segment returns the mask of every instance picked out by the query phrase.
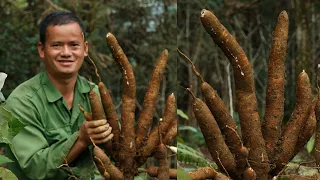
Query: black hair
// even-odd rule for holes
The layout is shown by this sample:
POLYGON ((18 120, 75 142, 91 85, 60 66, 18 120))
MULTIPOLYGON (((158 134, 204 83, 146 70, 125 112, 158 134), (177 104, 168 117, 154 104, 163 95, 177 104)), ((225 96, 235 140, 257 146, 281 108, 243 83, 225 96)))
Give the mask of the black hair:
POLYGON ((45 16, 39 25, 39 29, 40 41, 43 45, 45 45, 46 31, 48 27, 48 26, 52 26, 68 24, 74 22, 78 23, 82 30, 85 39, 85 29, 80 19, 72 13, 70 12, 54 12, 45 16))

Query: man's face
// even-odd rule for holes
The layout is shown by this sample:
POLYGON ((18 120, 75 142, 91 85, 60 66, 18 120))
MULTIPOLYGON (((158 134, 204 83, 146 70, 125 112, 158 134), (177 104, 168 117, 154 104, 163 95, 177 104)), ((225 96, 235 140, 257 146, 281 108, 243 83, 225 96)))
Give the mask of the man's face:
POLYGON ((88 43, 84 41, 83 33, 78 23, 69 23, 64 25, 48 26, 46 33, 46 39, 45 46, 39 42, 38 46, 39 56, 44 59, 45 66, 47 71, 50 76, 57 77, 73 77, 77 75, 80 68, 84 60, 84 56, 87 56, 88 50, 88 43))

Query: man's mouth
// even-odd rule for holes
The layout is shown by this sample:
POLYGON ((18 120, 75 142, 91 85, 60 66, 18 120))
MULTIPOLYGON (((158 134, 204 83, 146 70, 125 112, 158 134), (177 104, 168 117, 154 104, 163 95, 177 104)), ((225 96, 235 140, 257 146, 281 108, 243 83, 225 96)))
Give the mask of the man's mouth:
POLYGON ((57 60, 60 62, 73 62, 73 60, 57 60))
POLYGON ((58 60, 58 62, 62 65, 70 65, 75 61, 69 60, 58 60))

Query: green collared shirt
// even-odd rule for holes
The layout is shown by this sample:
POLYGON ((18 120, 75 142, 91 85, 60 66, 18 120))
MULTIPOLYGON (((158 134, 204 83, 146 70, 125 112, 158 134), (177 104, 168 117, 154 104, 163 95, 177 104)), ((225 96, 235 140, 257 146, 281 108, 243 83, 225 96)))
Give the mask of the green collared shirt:
MULTIPOLYGON (((46 72, 42 71, 37 75, 19 86, 11 93, 6 102, 6 108, 11 111, 14 115, 25 124, 25 128, 14 137, 12 143, 14 152, 17 158, 18 163, 9 163, 7 167, 21 179, 67 179, 71 173, 69 168, 65 167, 58 167, 64 163, 64 159, 78 137, 78 131, 85 118, 78 108, 79 103, 88 111, 90 110, 89 95, 90 88, 86 79, 80 76, 78 76, 74 91, 74 99, 72 109, 69 110, 66 102, 60 93, 48 77, 46 72)), ((74 175, 81 179, 92 179, 95 168, 89 148, 69 165, 74 175)), ((15 159, 10 151, 8 155, 15 159)), ((93 89, 97 92, 97 86, 93 89)))

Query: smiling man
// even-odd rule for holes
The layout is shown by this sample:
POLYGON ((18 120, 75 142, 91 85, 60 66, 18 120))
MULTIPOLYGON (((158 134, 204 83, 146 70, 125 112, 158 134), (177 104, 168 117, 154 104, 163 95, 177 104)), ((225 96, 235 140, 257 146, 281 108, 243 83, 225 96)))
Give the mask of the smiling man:
MULTIPOLYGON (((97 145, 111 140, 113 136, 111 132, 111 128, 105 119, 90 121, 85 121, 83 116, 78 107, 80 103, 86 110, 90 110, 89 95, 90 88, 87 80, 78 74, 79 70, 82 65, 84 58, 88 53, 88 43, 85 39, 85 33, 84 28, 80 20, 74 14, 67 12, 55 12, 46 16, 39 25, 40 39, 38 46, 39 55, 43 60, 45 67, 41 72, 34 77, 18 86, 10 95, 6 102, 6 108, 25 124, 25 128, 12 140, 13 152, 7 152, 8 156, 14 159, 16 163, 9 163, 7 167, 21 179, 67 179, 71 173, 69 167, 59 167, 66 161, 72 170, 72 173, 81 179, 92 179, 95 168, 90 151, 91 143, 90 136, 97 145)), ((92 85, 97 92, 97 87, 92 84, 92 85)))

